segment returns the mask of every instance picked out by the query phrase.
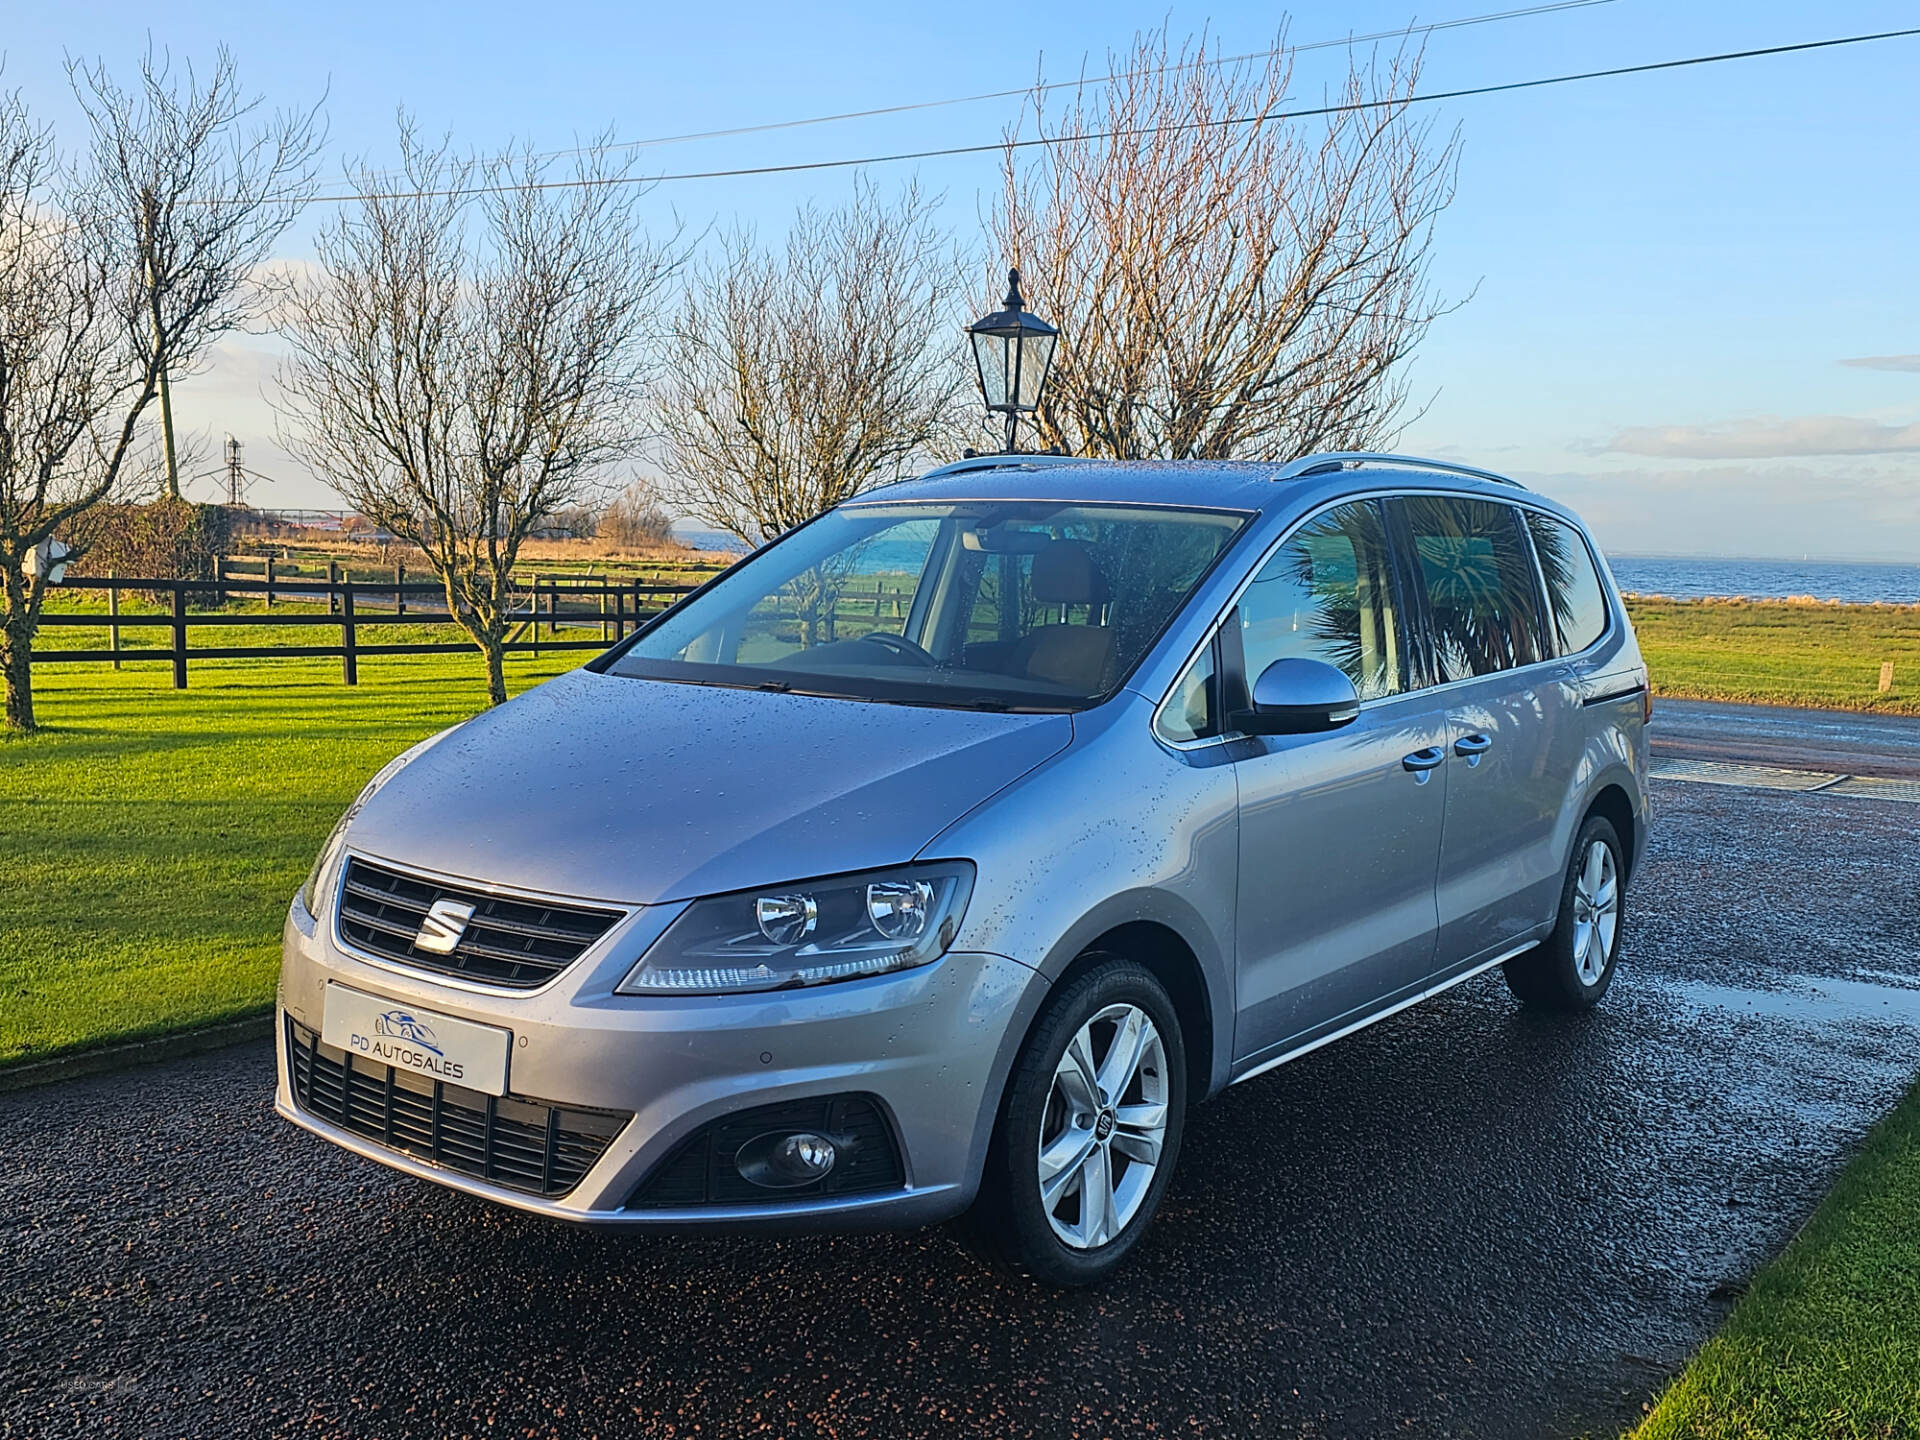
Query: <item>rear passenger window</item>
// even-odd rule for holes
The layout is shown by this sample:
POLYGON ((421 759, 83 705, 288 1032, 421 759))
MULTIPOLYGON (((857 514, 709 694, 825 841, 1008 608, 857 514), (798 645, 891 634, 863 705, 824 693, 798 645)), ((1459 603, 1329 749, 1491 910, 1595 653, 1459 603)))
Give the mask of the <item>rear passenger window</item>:
POLYGON ((1576 529, 1550 516, 1528 510, 1526 517, 1547 589, 1562 654, 1575 654, 1597 643, 1609 625, 1609 611, 1604 588, 1586 541, 1576 529))
POLYGON ((1268 561, 1243 595, 1238 610, 1244 671, 1249 684, 1277 659, 1294 657, 1321 660, 1346 672, 1362 700, 1393 694, 1404 688, 1405 668, 1391 576, 1391 556, 1380 509, 1371 501, 1344 504, 1309 521, 1268 561))
POLYGON ((1445 683, 1537 662, 1549 656, 1540 631, 1541 620, 1534 563, 1514 507, 1502 503, 1446 496, 1408 495, 1395 499, 1409 529, 1426 600, 1438 682, 1445 683))

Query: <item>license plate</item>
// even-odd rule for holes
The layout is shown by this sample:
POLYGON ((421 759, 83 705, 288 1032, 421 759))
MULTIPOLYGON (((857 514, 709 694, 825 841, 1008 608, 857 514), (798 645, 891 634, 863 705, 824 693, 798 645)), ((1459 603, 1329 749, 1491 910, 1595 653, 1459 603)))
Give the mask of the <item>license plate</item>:
POLYGON ((508 1030, 447 1016, 329 983, 324 998, 322 1041, 354 1056, 493 1095, 505 1095, 511 1035, 508 1030))

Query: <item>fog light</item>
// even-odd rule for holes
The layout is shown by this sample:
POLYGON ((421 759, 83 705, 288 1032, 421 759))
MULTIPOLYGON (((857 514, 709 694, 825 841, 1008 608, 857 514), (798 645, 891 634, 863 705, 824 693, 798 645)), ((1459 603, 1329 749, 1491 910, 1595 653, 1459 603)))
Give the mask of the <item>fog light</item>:
POLYGON ((824 1178, 832 1169, 838 1157, 835 1142, 818 1133, 770 1131, 750 1139, 736 1152, 735 1161, 739 1173, 751 1183, 768 1188, 789 1188, 809 1184, 824 1178))
POLYGON ((796 1177, 808 1180, 823 1178, 832 1168, 836 1159, 835 1145, 825 1137, 810 1132, 787 1136, 776 1148, 773 1159, 776 1167, 796 1177))

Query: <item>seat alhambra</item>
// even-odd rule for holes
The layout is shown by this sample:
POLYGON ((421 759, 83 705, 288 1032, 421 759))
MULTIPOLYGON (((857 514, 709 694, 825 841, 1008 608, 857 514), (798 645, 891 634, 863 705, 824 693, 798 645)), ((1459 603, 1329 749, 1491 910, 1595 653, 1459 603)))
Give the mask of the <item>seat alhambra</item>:
POLYGON ((1607 992, 1621 944, 1625 889, 1647 840, 1647 672, 1601 553, 1568 510, 1495 474, 1407 457, 1333 454, 1288 463, 1113 463, 1002 455, 863 494, 759 550, 586 665, 410 749, 377 773, 328 839, 284 927, 277 1108, 292 1122, 363 1156, 477 1196, 562 1219, 625 1225, 917 1225, 970 1215, 972 1233, 1025 1273, 1064 1285, 1104 1276, 1139 1242, 1169 1186, 1192 1105, 1496 966, 1523 1004, 1577 1012, 1607 992))

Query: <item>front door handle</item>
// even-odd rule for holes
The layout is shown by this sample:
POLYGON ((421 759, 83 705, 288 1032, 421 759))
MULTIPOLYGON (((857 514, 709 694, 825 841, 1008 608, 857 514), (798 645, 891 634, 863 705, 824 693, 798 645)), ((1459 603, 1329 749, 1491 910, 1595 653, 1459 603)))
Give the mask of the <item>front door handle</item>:
POLYGON ((1469 768, 1475 767, 1493 744, 1491 737, 1483 733, 1475 733, 1460 737, 1455 741, 1454 748, 1455 753, 1466 758, 1469 768))
POLYGON ((1402 762, 1404 768, 1423 781, 1427 778, 1427 774, 1442 764, 1445 759, 1445 751, 1439 746, 1430 746, 1404 756, 1402 762))

